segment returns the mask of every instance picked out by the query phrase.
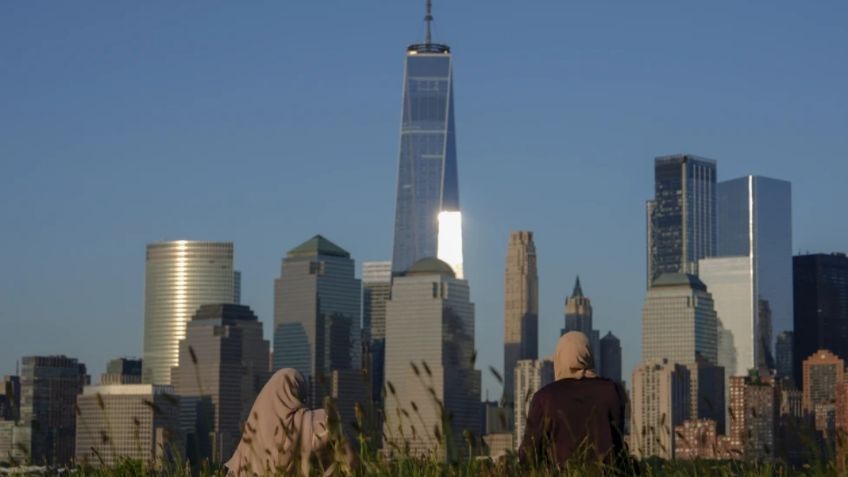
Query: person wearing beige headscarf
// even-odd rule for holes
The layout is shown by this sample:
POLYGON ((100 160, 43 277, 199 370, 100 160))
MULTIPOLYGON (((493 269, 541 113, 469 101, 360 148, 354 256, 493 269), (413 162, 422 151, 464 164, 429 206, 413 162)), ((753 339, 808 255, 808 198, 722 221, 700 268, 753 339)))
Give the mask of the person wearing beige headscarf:
POLYGON ((577 457, 618 465, 619 459, 626 454, 623 441, 624 420, 626 399, 619 384, 607 379, 599 377, 594 369, 594 362, 588 337, 580 332, 570 332, 560 337, 553 357, 555 381, 538 390, 533 396, 527 416, 525 431, 519 451, 519 457, 522 463, 549 463, 563 465, 570 459, 577 457))
POLYGON ((302 401, 307 387, 303 376, 294 369, 279 369, 265 385, 257 397, 245 425, 242 437, 232 458, 225 464, 228 477, 247 477, 275 475, 281 471, 290 476, 298 468, 303 476, 309 476, 311 458, 325 450, 330 440, 326 413, 323 409, 309 410, 302 401))
POLYGON ((565 334, 560 338, 554 354, 554 368, 556 380, 570 379, 596 378, 597 375, 594 369, 594 362, 589 341, 584 333, 573 331, 565 334))

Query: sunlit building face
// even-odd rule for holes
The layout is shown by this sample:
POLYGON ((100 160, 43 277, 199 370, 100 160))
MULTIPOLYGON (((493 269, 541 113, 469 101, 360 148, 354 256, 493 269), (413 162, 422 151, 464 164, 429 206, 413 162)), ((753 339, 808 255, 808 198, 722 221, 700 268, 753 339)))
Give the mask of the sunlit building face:
POLYGON ((153 243, 147 246, 145 277, 145 315, 143 377, 144 383, 171 384, 171 368, 177 365, 179 341, 185 337, 186 325, 200 305, 207 304, 237 302, 236 274, 233 269, 234 248, 232 243, 226 242, 179 241, 153 243))

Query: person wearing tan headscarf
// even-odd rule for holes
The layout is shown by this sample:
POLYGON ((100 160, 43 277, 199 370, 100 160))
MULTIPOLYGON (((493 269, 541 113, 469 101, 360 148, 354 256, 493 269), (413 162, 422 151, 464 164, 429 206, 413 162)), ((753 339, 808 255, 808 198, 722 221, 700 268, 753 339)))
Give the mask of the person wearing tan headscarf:
POLYGON ((554 355, 555 380, 570 379, 597 378, 597 375, 594 369, 594 362, 589 341, 585 334, 581 332, 573 331, 561 336, 557 345, 554 355))
POLYGON ((248 477, 274 475, 281 471, 290 476, 298 467, 303 476, 309 476, 311 458, 325 450, 329 441, 329 433, 326 413, 323 409, 309 410, 302 401, 306 391, 306 383, 302 375, 294 369, 279 369, 269 380, 256 398, 245 425, 242 437, 232 458, 225 464, 228 477, 248 477))
POLYGON ((553 357, 555 381, 545 386, 533 395, 527 418, 525 432, 519 451, 519 457, 522 463, 546 463, 563 465, 571 458, 586 458, 614 465, 625 454, 623 436, 626 398, 619 384, 598 376, 594 369, 594 361, 588 337, 580 332, 570 332, 560 337, 553 357))

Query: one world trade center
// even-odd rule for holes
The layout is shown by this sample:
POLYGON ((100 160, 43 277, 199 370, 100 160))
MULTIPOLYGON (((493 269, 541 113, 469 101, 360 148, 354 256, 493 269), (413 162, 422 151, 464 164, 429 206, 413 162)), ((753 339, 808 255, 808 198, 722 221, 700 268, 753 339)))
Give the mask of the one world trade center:
POLYGON ((409 45, 406 53, 403 86, 403 98, 392 270, 394 274, 403 273, 418 260, 428 257, 438 257, 452 266, 458 277, 462 278, 462 228, 459 202, 452 80, 452 59, 449 46, 431 42, 430 26, 432 19, 429 0, 427 6, 425 43, 409 45))

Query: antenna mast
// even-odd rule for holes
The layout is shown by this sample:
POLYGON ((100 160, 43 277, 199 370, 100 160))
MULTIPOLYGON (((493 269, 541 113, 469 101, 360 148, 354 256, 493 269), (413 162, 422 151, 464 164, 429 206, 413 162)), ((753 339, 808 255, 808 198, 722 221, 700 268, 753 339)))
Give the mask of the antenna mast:
POLYGON ((432 7, 432 0, 426 0, 426 14, 424 18, 426 26, 425 44, 427 45, 431 44, 431 25, 433 18, 431 13, 432 7))

